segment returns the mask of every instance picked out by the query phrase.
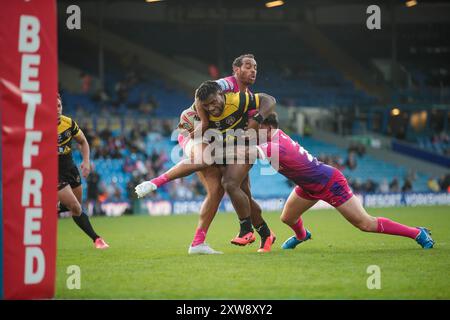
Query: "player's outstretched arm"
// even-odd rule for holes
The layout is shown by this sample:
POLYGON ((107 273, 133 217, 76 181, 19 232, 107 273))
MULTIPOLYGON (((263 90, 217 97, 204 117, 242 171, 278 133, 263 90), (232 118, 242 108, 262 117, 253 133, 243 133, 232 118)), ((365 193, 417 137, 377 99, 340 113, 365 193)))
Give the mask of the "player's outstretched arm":
POLYGON ((81 148, 82 158, 83 159, 81 165, 82 176, 85 178, 89 175, 90 171, 90 148, 87 140, 84 134, 80 128, 79 132, 74 138, 81 148))

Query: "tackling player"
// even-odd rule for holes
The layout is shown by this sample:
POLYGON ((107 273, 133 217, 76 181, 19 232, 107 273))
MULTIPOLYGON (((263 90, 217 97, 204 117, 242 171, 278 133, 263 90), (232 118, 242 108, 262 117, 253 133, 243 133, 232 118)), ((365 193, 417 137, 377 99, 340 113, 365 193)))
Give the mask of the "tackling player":
POLYGON ((83 133, 75 121, 68 117, 62 115, 62 103, 60 95, 58 93, 57 101, 58 123, 58 156, 59 160, 58 179, 58 199, 62 206, 66 207, 71 212, 74 222, 93 240, 95 248, 100 249, 105 249, 110 246, 99 236, 95 233, 87 215, 83 211, 81 204, 82 200, 82 190, 80 174, 72 158, 72 152, 71 143, 73 138, 81 147, 81 151, 83 159, 81 166, 82 174, 85 179, 90 174, 90 167, 89 154, 90 152, 89 145, 83 133))
POLYGON ((310 233, 303 225, 301 215, 321 199, 334 207, 354 226, 365 232, 381 233, 412 238, 425 249, 433 248, 434 243, 429 230, 422 227, 411 227, 398 223, 387 218, 370 216, 363 207, 358 198, 353 195, 343 174, 337 169, 322 163, 312 156, 296 142, 278 128, 278 120, 275 113, 269 116, 262 122, 261 129, 265 129, 267 133, 267 143, 261 144, 258 148, 264 157, 266 157, 271 161, 279 161, 278 172, 297 184, 288 199, 281 215, 281 220, 290 227, 296 234, 285 241, 282 246, 283 249, 293 249, 299 244, 312 238, 310 233))

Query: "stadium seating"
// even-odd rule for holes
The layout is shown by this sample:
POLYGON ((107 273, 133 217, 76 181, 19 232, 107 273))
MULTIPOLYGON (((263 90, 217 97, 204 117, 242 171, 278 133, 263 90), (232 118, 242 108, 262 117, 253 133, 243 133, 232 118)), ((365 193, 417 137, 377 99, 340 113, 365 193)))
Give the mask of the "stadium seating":
MULTIPOLYGON (((404 24, 399 24, 397 32, 398 36, 397 43, 397 61, 401 66, 402 72, 406 72, 408 80, 404 82, 405 88, 396 86, 392 99, 394 103, 404 102, 427 103, 450 103, 450 70, 448 44, 449 46, 448 27, 444 24, 437 23, 424 25, 404 24)), ((365 28, 359 28, 352 25, 332 25, 328 26, 321 26, 320 30, 333 41, 337 43, 355 59, 363 65, 369 68, 373 68, 372 59, 383 59, 390 60, 392 53, 392 32, 388 29, 383 29, 377 32, 373 32, 365 28)))
MULTIPOLYGON (((236 56, 248 51, 255 54, 259 65, 259 73, 255 90, 263 92, 269 92, 277 98, 282 103, 296 106, 300 105, 329 107, 340 106, 369 105, 375 103, 376 99, 363 91, 355 88, 353 83, 335 70, 308 48, 285 26, 258 26, 256 31, 255 26, 239 25, 231 25, 225 29, 225 37, 230 40, 224 44, 223 64, 231 73, 231 63, 236 56), (295 42, 295 46, 289 46, 289 50, 281 50, 276 46, 266 44, 271 41, 288 45, 295 42), (254 34, 259 36, 249 36, 254 34)), ((150 48, 170 57, 172 52, 194 58, 207 64, 212 63, 209 52, 198 50, 202 45, 202 41, 209 36, 215 38, 214 30, 199 29, 197 33, 194 26, 185 32, 176 26, 167 26, 163 35, 156 33, 152 34, 152 28, 142 22, 127 22, 126 27, 119 22, 106 25, 109 30, 141 45, 150 48), (174 41, 165 41, 168 37, 174 41), (199 38, 197 34, 203 34, 199 38)), ((168 117, 176 115, 185 106, 190 103, 191 97, 167 84, 158 77, 146 71, 145 81, 128 92, 127 104, 139 103, 142 97, 150 93, 160 106, 156 109, 156 116, 168 117)), ((106 80, 106 88, 111 97, 115 99, 114 85, 122 78, 118 75, 125 73, 120 71, 121 59, 109 53, 105 63, 107 67, 106 80)), ((65 60, 68 64, 77 66, 88 72, 96 73, 97 71, 91 59, 88 60, 81 55, 64 55, 65 60)), ((60 44, 65 52, 76 49, 77 38, 60 44)), ((89 48, 85 43, 77 46, 96 57, 94 48, 89 48)), ((68 103, 72 105, 70 98, 68 103)))
POLYGON ((417 137, 417 145, 421 148, 428 151, 437 153, 443 155, 448 155, 450 148, 450 141, 437 141, 433 142, 431 138, 427 136, 420 136, 422 137, 417 137))

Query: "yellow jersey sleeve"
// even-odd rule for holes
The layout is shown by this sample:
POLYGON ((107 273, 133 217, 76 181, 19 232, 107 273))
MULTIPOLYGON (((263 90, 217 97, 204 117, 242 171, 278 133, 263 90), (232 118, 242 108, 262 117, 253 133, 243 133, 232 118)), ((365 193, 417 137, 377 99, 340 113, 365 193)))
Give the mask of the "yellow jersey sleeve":
POLYGON ((247 101, 248 99, 248 110, 258 110, 259 108, 260 102, 260 98, 259 94, 252 94, 246 93, 247 97, 248 95, 247 101))
POLYGON ((76 137, 77 136, 81 133, 81 131, 77 123, 72 119, 71 131, 72 137, 76 137))
POLYGON ((244 93, 239 93, 239 104, 238 104, 240 109, 244 110, 244 112, 255 110, 259 109, 259 103, 260 99, 259 94, 254 94, 246 92, 244 93))
POLYGON ((224 96, 226 96, 226 104, 235 105, 233 106, 239 107, 237 108, 244 111, 254 110, 259 109, 260 99, 259 94, 254 94, 246 92, 241 92, 237 93, 228 93, 224 96))

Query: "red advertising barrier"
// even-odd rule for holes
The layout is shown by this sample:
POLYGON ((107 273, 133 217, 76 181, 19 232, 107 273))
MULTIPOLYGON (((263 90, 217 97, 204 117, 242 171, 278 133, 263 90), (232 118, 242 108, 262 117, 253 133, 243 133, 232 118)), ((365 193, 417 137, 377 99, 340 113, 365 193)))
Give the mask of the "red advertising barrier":
POLYGON ((55 289, 56 237, 57 217, 56 207, 57 199, 57 112, 56 105, 57 83, 57 55, 56 4, 54 0, 18 0, 14 1, 1 1, 0 18, 0 104, 2 163, 2 225, 3 237, 2 241, 3 265, 2 279, 3 287, 2 293, 4 299, 20 299, 53 298, 55 289))

